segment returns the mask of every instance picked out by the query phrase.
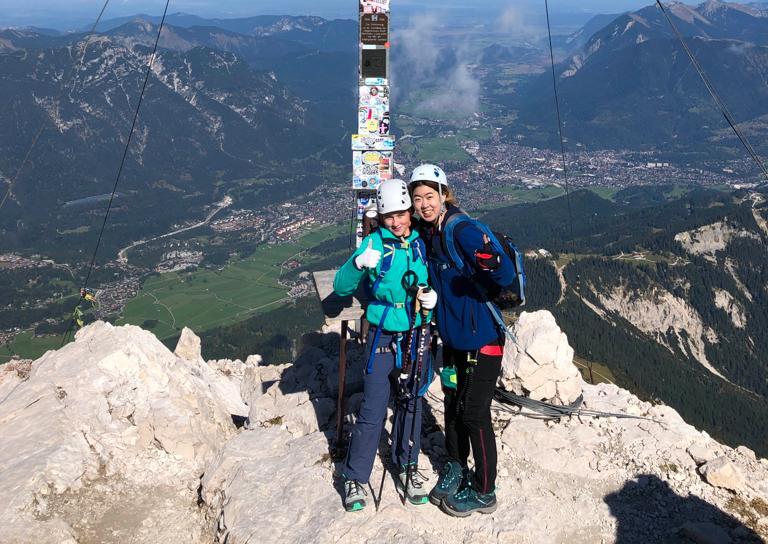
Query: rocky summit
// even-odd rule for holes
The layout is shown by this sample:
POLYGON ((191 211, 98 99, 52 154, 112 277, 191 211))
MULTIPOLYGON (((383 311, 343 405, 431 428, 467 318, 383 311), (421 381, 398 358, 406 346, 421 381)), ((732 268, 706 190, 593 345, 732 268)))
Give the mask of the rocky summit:
MULTIPOLYGON (((523 313, 513 330, 518 341, 505 358, 502 386, 512 391, 564 404, 581 388, 582 414, 545 421, 513 405, 494 403, 499 453, 499 508, 494 514, 452 519, 431 505, 403 506, 390 475, 383 478, 381 461, 376 462, 368 494, 368 507, 361 513, 346 513, 341 502, 341 486, 330 450, 335 434, 335 400, 338 384, 338 332, 330 330, 306 335, 300 356, 288 365, 252 356, 243 361, 204 361, 200 354, 200 340, 186 329, 174 354, 150 333, 133 326, 115 327, 99 321, 79 331, 74 342, 31 363, 16 362, 0 368, 0 469, 4 491, 0 498, 0 543, 153 543, 164 542, 244 544, 250 542, 591 543, 712 543, 765 542, 768 535, 768 462, 744 447, 729 448, 689 425, 670 407, 648 403, 611 384, 587 385, 571 369, 573 351, 549 312, 523 313)), ((442 395, 436 379, 428 391, 420 466, 433 482, 445 458, 442 430, 442 395)), ((349 343, 346 424, 351 423, 361 398, 363 348, 349 343)), ((380 457, 387 458, 388 438, 381 438, 380 457)))

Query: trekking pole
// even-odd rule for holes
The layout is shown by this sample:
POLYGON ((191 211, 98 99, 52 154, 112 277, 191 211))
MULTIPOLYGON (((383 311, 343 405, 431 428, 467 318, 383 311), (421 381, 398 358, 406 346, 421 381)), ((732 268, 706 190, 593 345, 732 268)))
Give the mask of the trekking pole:
MULTIPOLYGON (((405 358, 403 362, 400 376, 398 378, 397 388, 395 392, 394 408, 393 413, 393 421, 397 423, 400 410, 400 403, 404 397, 403 396, 407 391, 403 384, 403 375, 408 376, 408 370, 411 365, 411 354, 413 338, 412 331, 409 330, 406 343, 405 358)), ((404 275, 402 279, 402 286, 407 294, 414 297, 415 302, 413 323, 418 315, 418 302, 415 296, 418 292, 419 288, 417 275, 413 271, 409 270, 404 275)), ((382 460, 383 473, 379 488, 379 498, 377 503, 375 496, 374 497, 375 508, 377 512, 381 501, 381 496, 387 472, 386 463, 382 460)), ((392 442, 395 448, 396 437, 393 437, 392 442)))
MULTIPOLYGON (((417 297, 416 302, 417 314, 420 310, 422 321, 419 333, 419 338, 417 356, 417 360, 414 378, 414 391, 413 396, 409 395, 406 402, 410 402, 411 398, 418 402, 420 387, 421 389, 421 378, 428 325, 427 319, 429 314, 429 310, 421 308, 417 297)), ((406 473, 406 480, 403 503, 407 497, 411 479, 411 472, 410 468, 413 461, 413 454, 415 438, 416 420, 417 407, 414 403, 414 413, 408 445, 409 449, 406 473)), ((428 286, 420 286, 419 293, 424 293, 432 291, 428 286)), ((419 453, 417 452, 417 462, 419 453)), ((406 406, 406 415, 407 413, 407 404, 406 406)), ((418 461, 416 467, 418 470, 418 461)))

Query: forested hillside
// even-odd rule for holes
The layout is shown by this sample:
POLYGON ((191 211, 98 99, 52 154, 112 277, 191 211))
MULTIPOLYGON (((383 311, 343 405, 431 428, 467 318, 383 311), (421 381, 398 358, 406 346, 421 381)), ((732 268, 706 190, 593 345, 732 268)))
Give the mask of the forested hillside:
POLYGON ((768 417, 768 250, 762 225, 766 210, 762 194, 728 194, 698 189, 681 198, 658 199, 664 188, 619 191, 613 203, 583 191, 573 194, 574 239, 571 241, 565 198, 500 210, 485 217, 497 228, 513 235, 521 244, 532 249, 543 247, 555 253, 554 259, 530 258, 527 265, 530 284, 528 309, 547 308, 554 312, 580 357, 609 366, 621 385, 649 399, 657 399, 678 409, 687 420, 732 444, 746 444, 765 455, 768 417))

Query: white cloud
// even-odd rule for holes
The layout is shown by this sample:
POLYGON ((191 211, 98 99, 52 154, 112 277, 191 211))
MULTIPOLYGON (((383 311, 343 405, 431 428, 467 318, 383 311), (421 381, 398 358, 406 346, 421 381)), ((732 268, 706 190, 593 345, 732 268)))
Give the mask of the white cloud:
POLYGON ((496 27, 497 31, 507 33, 516 40, 523 41, 535 41, 543 37, 542 33, 546 31, 542 27, 544 15, 540 5, 533 11, 530 6, 524 6, 518 3, 512 3, 503 7, 496 21, 496 27))
POLYGON ((395 33, 394 37, 399 47, 396 55, 393 60, 392 77, 393 92, 397 93, 399 81, 413 93, 421 89, 429 91, 428 96, 422 97, 416 107, 418 113, 427 116, 431 115, 458 114, 467 116, 479 111, 481 86, 469 68, 473 61, 463 47, 454 48, 457 63, 441 67, 441 47, 437 39, 435 29, 439 27, 440 19, 435 14, 412 16, 407 27, 395 33))

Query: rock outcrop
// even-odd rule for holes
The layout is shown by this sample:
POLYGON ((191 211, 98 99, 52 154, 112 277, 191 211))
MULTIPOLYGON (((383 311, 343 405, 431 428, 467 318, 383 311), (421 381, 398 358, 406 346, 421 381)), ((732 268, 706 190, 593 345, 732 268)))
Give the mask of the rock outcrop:
MULTIPOLYGON (((606 413, 601 417, 574 416, 551 422, 525 417, 514 407, 494 404, 494 419, 499 449, 498 509, 494 514, 452 519, 433 506, 402 506, 390 477, 385 477, 378 513, 373 506, 384 471, 377 459, 368 492, 369 507, 359 514, 344 513, 338 467, 328 453, 334 433, 338 335, 331 333, 308 337, 302 355, 291 365, 266 365, 255 355, 246 361, 202 361, 195 350, 176 357, 145 330, 96 323, 80 331, 75 342, 32 363, 28 376, 13 369, 0 370, 0 468, 5 486, 0 502, 0 543, 84 542, 131 543, 171 542, 244 544, 250 542, 411 542, 434 543, 495 542, 549 543, 760 542, 768 535, 768 463, 746 448, 728 448, 685 423, 671 407, 654 406, 613 385, 579 385, 585 408, 606 413), (241 406, 248 420, 237 430, 230 406, 241 406)), ((570 374, 571 351, 550 314, 522 314, 516 328, 518 354, 570 374)), ((437 378, 428 389, 420 467, 434 482, 446 455, 442 432, 442 393, 437 378)), ((349 423, 359 402, 364 350, 351 342, 347 410, 349 423)), ((380 445, 381 458, 387 458, 388 440, 385 434, 380 445)))
POLYGON ((685 300, 658 286, 654 286, 645 292, 635 291, 625 284, 604 292, 593 288, 595 295, 606 310, 627 320, 641 331, 650 335, 658 342, 674 353, 675 348, 689 354, 698 361, 711 373, 721 378, 726 379, 708 360, 706 354, 707 345, 719 343, 719 338, 714 330, 705 325, 699 313, 685 300))
POLYGON ((695 255, 701 255, 708 260, 712 262, 716 262, 716 256, 717 252, 724 250, 732 240, 739 238, 748 238, 759 240, 760 238, 758 234, 748 231, 739 229, 726 221, 720 221, 709 225, 706 225, 694 230, 679 233, 673 238, 689 253, 695 255))
POLYGON ((210 542, 205 533, 206 522, 195 501, 200 475, 225 442, 235 434, 228 388, 229 378, 198 358, 189 361, 175 356, 150 333, 133 326, 117 327, 98 322, 79 331, 74 342, 35 361, 25 377, 5 369, 0 384, 0 467, 4 491, 0 498, 0 543, 87 542, 95 533, 109 528, 114 542, 210 542))
POLYGON ((535 400, 547 401, 555 404, 566 405, 573 403, 581 395, 583 382, 580 373, 573 363, 574 351, 568 343, 567 337, 560 329, 551 313, 544 311, 529 313, 523 313, 515 324, 512 332, 517 342, 507 342, 502 369, 501 384, 505 389, 519 395, 524 395, 535 400))

